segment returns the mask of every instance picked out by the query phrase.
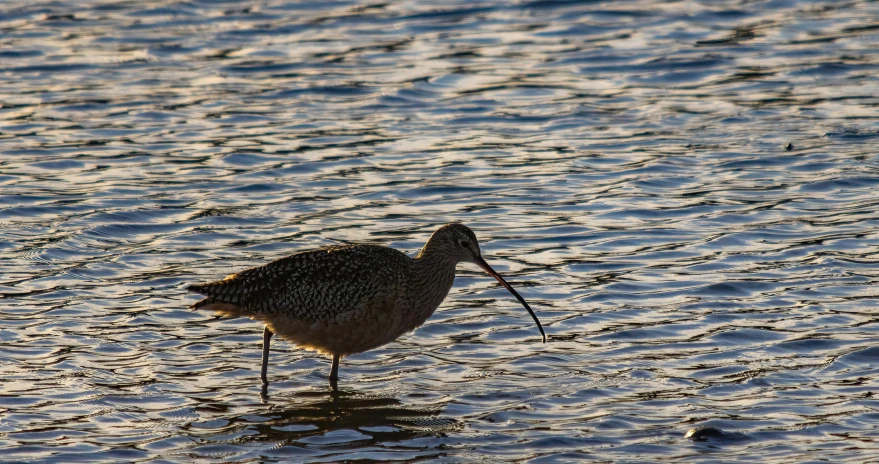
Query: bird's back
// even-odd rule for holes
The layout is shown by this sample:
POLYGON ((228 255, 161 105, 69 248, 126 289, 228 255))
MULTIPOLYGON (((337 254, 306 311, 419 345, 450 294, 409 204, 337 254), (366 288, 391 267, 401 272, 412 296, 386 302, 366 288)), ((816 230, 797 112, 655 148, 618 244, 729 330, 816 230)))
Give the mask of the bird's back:
POLYGON ((312 322, 345 319, 356 319, 357 313, 379 305, 390 305, 404 289, 407 274, 413 260, 401 252, 390 248, 372 245, 348 245, 328 247, 296 254, 232 275, 221 281, 187 287, 192 290, 209 297, 193 305, 193 309, 211 309, 228 314, 244 316, 263 316, 280 315, 312 322))

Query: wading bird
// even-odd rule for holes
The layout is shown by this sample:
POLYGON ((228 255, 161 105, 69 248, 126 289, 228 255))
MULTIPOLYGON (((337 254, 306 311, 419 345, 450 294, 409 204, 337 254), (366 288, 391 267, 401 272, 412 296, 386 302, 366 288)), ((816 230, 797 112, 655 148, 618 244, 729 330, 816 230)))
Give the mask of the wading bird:
POLYGON ((536 323, 545 344, 546 335, 536 315, 524 299, 483 260, 475 234, 463 224, 453 223, 442 226, 433 234, 417 256, 412 258, 397 250, 377 245, 356 245, 334 246, 299 253, 227 277, 219 281, 186 287, 207 297, 190 307, 199 310, 210 310, 223 315, 248 317, 265 323, 261 372, 261 379, 265 387, 270 339, 275 333, 299 346, 333 356, 329 379, 332 386, 336 386, 340 358, 366 351, 388 343, 424 324, 451 290, 458 262, 474 263, 491 275, 520 301, 536 323))

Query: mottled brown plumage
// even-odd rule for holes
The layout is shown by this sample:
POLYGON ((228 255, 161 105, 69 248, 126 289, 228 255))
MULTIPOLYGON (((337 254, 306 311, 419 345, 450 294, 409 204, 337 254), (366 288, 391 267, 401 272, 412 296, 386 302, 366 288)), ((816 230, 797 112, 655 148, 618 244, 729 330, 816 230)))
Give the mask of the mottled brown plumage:
POLYGON ((387 289, 398 288, 406 283, 406 273, 412 267, 411 258, 394 249, 371 245, 351 245, 327 247, 295 254, 230 276, 223 280, 201 285, 192 285, 189 289, 210 297, 195 305, 209 304, 211 299, 240 306, 241 315, 260 313, 268 315, 283 314, 304 321, 314 322, 356 316, 361 304, 381 297, 381 293, 387 289))
POLYGON ((265 384, 269 340, 274 332, 302 347, 316 350, 333 356, 332 384, 336 380, 339 358, 383 345, 420 326, 437 308, 451 289, 455 276, 455 266, 462 261, 476 263, 496 278, 521 301, 532 316, 543 334, 543 329, 530 307, 509 285, 482 260, 476 237, 470 229, 460 224, 447 224, 436 231, 418 255, 412 258, 394 249, 372 245, 352 245, 328 247, 296 254, 230 276, 220 281, 187 287, 208 297, 193 305, 192 309, 211 310, 221 314, 247 317, 265 322, 262 380, 265 384))

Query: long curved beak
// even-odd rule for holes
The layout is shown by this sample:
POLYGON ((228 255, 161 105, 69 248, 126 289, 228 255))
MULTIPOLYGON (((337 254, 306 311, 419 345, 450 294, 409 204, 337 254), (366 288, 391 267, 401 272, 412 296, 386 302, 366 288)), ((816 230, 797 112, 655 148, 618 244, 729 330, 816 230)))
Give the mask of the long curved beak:
POLYGON ((543 338, 543 343, 546 343, 546 336, 541 324, 534 312, 525 300, 495 271, 479 256, 475 256, 474 261, 475 263, 493 277, 511 293, 516 297, 529 313, 535 322, 543 338))

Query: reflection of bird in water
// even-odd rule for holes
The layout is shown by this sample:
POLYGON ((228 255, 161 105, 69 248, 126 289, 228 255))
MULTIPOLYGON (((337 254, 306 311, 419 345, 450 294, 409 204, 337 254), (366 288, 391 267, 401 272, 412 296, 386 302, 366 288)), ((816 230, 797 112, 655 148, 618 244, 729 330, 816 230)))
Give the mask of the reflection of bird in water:
POLYGON ((522 297, 482 259, 476 237, 470 229, 460 224, 447 224, 436 231, 414 259, 392 248, 372 245, 333 246, 300 253, 205 284, 188 286, 188 290, 200 293, 208 297, 192 305, 192 309, 211 310, 224 315, 249 317, 265 323, 261 377, 265 386, 270 338, 275 333, 300 346, 331 355, 333 359, 330 382, 335 387, 340 357, 379 347, 418 327, 430 317, 447 295, 454 281, 456 265, 460 262, 475 263, 495 278, 523 304, 536 323, 545 343, 546 336, 537 317, 522 297))
MULTIPOLYGON (((218 412, 213 419, 224 419, 233 424, 234 430, 223 430, 225 436, 247 429, 248 433, 240 434, 240 442, 270 442, 276 448, 286 446, 305 447, 316 445, 314 449, 326 449, 326 445, 356 444, 361 452, 364 446, 383 446, 387 443, 397 443, 421 437, 441 435, 460 426, 460 421, 440 415, 444 404, 425 406, 406 404, 393 397, 369 396, 350 391, 337 390, 328 392, 301 392, 289 397, 274 401, 270 408, 263 412, 249 408, 245 411, 237 410, 239 415, 231 416, 234 407, 225 412, 218 412), (267 420, 253 421, 254 416, 264 416, 267 420)), ((331 451, 336 457, 340 452, 340 448, 334 447, 331 451)))

